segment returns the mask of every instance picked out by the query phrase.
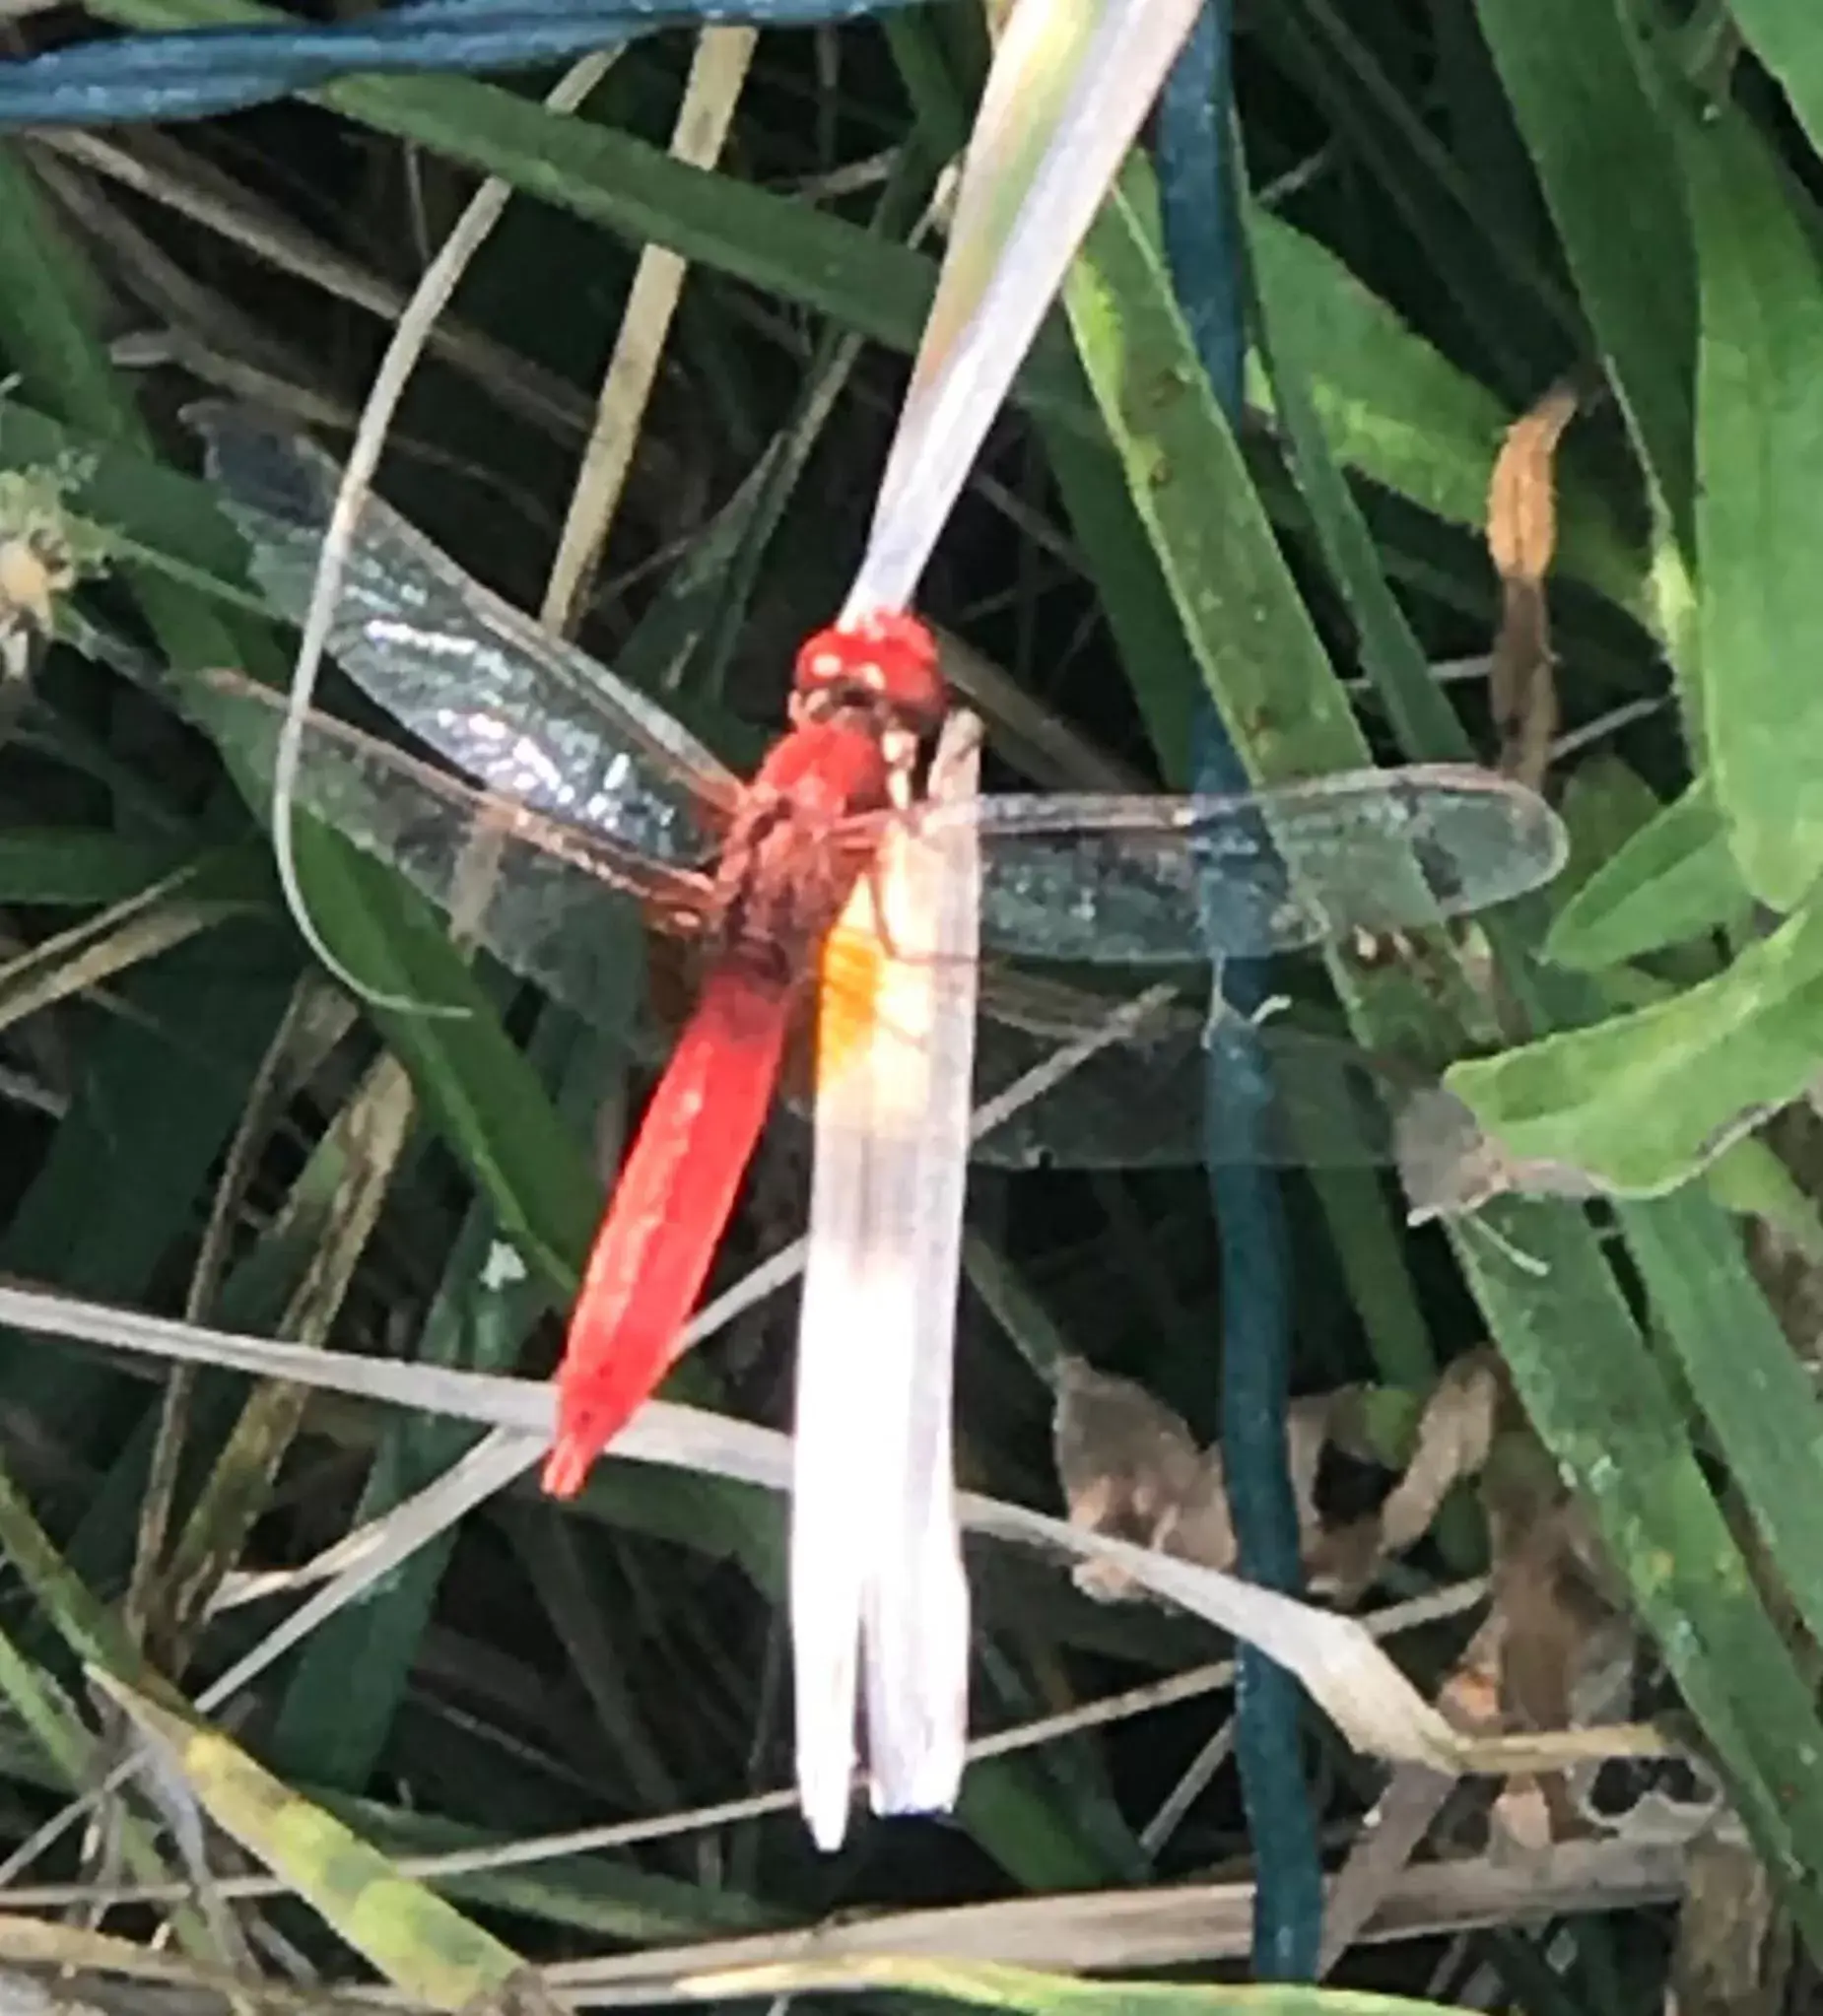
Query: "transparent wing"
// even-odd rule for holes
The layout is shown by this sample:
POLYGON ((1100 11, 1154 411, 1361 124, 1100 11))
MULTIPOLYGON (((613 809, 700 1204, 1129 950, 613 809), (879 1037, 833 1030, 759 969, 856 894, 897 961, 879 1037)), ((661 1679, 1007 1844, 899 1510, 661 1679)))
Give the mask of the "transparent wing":
MULTIPOLYGON (((461 900, 465 859, 479 833, 497 837, 500 849, 475 930, 510 971, 546 988, 582 1016, 624 1033, 629 929, 644 925, 687 936, 698 930, 709 889, 703 877, 648 861, 607 840, 488 795, 320 713, 307 722, 299 790, 305 808, 402 875, 445 913, 461 900)), ((974 1145, 974 1160, 1008 1169, 1182 1167, 1204 1160, 1205 1015, 1188 1004, 1165 1017, 1153 1016, 1082 1063, 974 1145)), ((1274 1063, 1274 1105, 1260 1119, 1252 1156, 1280 1167, 1375 1166, 1394 1160, 1393 1128, 1412 1087, 1346 1043, 1269 1021, 1257 1035, 1274 1063)), ((1101 1028, 1121 999, 992 967, 982 974, 974 1088, 978 1108, 1046 1062, 1062 1045, 1101 1028)), ((258 786, 271 776, 283 707, 278 695, 230 673, 215 673, 186 689, 189 709, 258 786)), ((976 981, 970 961, 951 958, 931 972, 930 984, 947 998, 976 981)), ((811 1092, 805 1084, 790 1102, 808 1119, 811 1092)))
MULTIPOLYGON (((446 913, 459 908, 483 941, 511 970, 546 988, 587 1018, 626 998, 624 975, 611 970, 632 956, 628 932, 646 924, 684 934, 700 929, 709 890, 706 880, 686 870, 667 868, 602 838, 479 791, 325 715, 311 714, 306 724, 298 792, 304 808, 402 874, 424 897, 446 913), (477 851, 483 843, 494 852, 483 868, 477 851)), ((236 675, 217 671, 184 687, 185 707, 236 763, 252 787, 269 789, 283 714, 283 697, 236 675)))
MULTIPOLYGON (((1523 787, 1471 768, 1442 766, 1341 774, 1255 795, 1191 797, 1086 795, 999 796, 961 806, 921 808, 909 817, 933 845, 967 824, 979 836, 983 948, 1033 959, 1130 965, 1206 963, 1211 945, 1236 955, 1259 955, 1297 949, 1351 933, 1419 926, 1509 900, 1550 879, 1568 852, 1564 829, 1544 801, 1523 787)), ((854 845, 873 848, 881 820, 905 814, 852 822, 854 845)))
MULTIPOLYGON (((736 778, 671 716, 575 647, 555 637, 474 580, 380 500, 370 497, 359 517, 330 635, 330 648, 350 678, 424 742, 483 783, 551 816, 588 826, 614 840, 672 864, 691 865, 711 853, 740 787, 736 778)), ((185 411, 206 443, 206 472, 251 550, 253 574, 278 614, 303 624, 339 479, 337 465, 307 440, 242 408, 206 401, 185 411)))
MULTIPOLYGON (((1187 1010, 1150 1022, 1090 1057, 1054 1087, 1019 1109, 975 1144, 973 1156, 979 1163, 1014 1171, 1188 1167, 1221 1158, 1221 1130, 1206 1140, 1207 1043, 1232 1040, 1238 1026, 1226 1017, 1210 1031, 1202 1014, 1187 1010)), ((1399 1117, 1417 1087, 1348 1042, 1270 1021, 1252 1035, 1271 1064, 1271 1103, 1249 1122, 1245 1159, 1281 1168, 1376 1167, 1395 1162, 1399 1117)), ((977 1042, 975 1092, 978 1109, 1038 1068, 1065 1038, 1060 1030, 1035 1031, 995 1019, 998 1004, 986 1000, 977 1042)))
MULTIPOLYGON (((511 971, 546 988, 586 1019, 623 1029, 628 929, 644 924, 687 936, 698 928, 709 890, 703 878, 646 861, 599 838, 492 798, 327 715, 309 717, 299 786, 304 808, 397 871, 445 913, 460 898, 465 854, 480 833, 498 836, 501 849, 476 927, 479 937, 511 971)), ((1204 1018, 1199 1008, 1153 1018, 1091 1057, 974 1146, 974 1159, 1006 1169, 1181 1167, 1203 1161, 1204 1018)), ((1410 1089, 1349 1044, 1268 1022, 1258 1036, 1274 1062, 1275 1099, 1251 1154, 1278 1166, 1373 1166, 1394 1159, 1392 1127, 1410 1089)), ((1102 1026, 1120 1000, 1001 969, 982 974, 974 1089, 977 1106, 1005 1091, 1064 1044, 1102 1026)), ((232 674, 215 673, 189 690, 191 710, 257 784, 272 773, 283 703, 271 691, 232 674)), ((974 981, 969 961, 950 959, 930 974, 931 985, 947 997, 974 981)), ((806 1084, 795 1091, 791 1104, 807 1120, 812 1093, 806 1084)))

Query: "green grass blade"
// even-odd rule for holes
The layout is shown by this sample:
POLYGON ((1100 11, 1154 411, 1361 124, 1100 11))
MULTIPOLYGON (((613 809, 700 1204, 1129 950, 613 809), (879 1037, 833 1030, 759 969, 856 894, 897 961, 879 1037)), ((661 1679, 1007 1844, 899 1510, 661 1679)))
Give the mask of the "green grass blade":
POLYGON ((1734 865, 1707 779, 1698 780, 1604 858, 1556 916, 1543 946, 1543 956, 1558 964, 1585 971, 1618 965, 1717 929, 1743 924, 1752 903, 1734 865))
MULTIPOLYGON (((1501 1236, 1546 1271, 1520 1270, 1471 1224, 1452 1235, 1457 1255, 1494 1329, 1528 1415, 1554 1456, 1594 1510, 1612 1559, 1729 1778, 1749 1831, 1813 1948, 1822 1937, 1823 1781, 1790 1765, 1816 1749, 1818 1734, 1813 1696, 1762 1603, 1691 1448, 1686 1424, 1584 1222, 1563 1207, 1502 1205, 1490 1215, 1501 1236)), ((1639 1252, 1659 1308, 1686 1283, 1656 1265, 1660 1255, 1648 1244, 1639 1252)))
POLYGON ((398 1875, 389 1860, 321 1809, 293 1793, 228 1738, 188 1714, 145 1696, 103 1669, 94 1668, 94 1678, 157 1745, 168 1751, 213 1820, 273 1870, 340 1935, 398 1988, 434 2008, 456 2011, 525 1984, 530 1978, 519 1957, 427 1888, 398 1875))
POLYGON ((808 1988, 880 1988, 941 1997, 975 2006, 1036 2016, 1445 2016, 1446 2004, 1292 1982, 1245 1984, 1082 1980, 990 1963, 943 1959, 863 1959, 817 1962, 813 1960, 696 1977, 687 1984, 692 1995, 786 1995, 808 1988))
POLYGON ((1696 240, 1701 303, 1697 392, 1697 507, 1703 721, 1714 795, 1744 882, 1759 900, 1781 909, 1793 905, 1823 869, 1823 773, 1812 757, 1823 732, 1823 689, 1811 674, 1823 630, 1823 570, 1815 564, 1823 522, 1815 478, 1823 446, 1823 383, 1816 367, 1823 344, 1823 269, 1816 250, 1814 204, 1783 171, 1745 119, 1725 111, 1684 130, 1682 152, 1696 240))
MULTIPOLYGON (((1779 1758, 1818 1745, 1817 1721, 1793 1661, 1757 1597, 1696 1461, 1687 1436, 1588 1228, 1576 1212, 1535 1207, 1498 1213, 1499 1227, 1549 1270, 1540 1282, 1468 1231, 1457 1236, 1457 1252, 1541 1435, 1566 1473, 1590 1500, 1614 1558, 1659 1642, 1674 1641, 1674 1670, 1731 1775, 1760 1847, 1786 1876, 1792 1905, 1822 1928, 1812 1887, 1823 1872, 1823 1832, 1817 1798, 1782 1811, 1779 1758), (1640 1455, 1625 1466, 1614 1453, 1622 1425, 1640 1455), (1738 1632, 1751 1651, 1737 1662, 1730 1649, 1738 1632)), ((1195 656, 1251 772, 1268 777, 1363 761, 1364 743, 1193 364, 1132 196, 1131 175, 1094 233, 1065 297, 1092 381, 1195 656)), ((1384 1041, 1387 1005, 1378 985, 1349 1003, 1360 1036, 1384 1041)), ((1656 1300, 1676 1296, 1681 1284, 1648 1264, 1647 1282, 1656 1300)))
POLYGON ((1732 0, 1728 10, 1731 25, 1747 40, 1789 99, 1792 109, 1803 124, 1814 150, 1823 155, 1823 36, 1818 35, 1816 18, 1802 0, 1732 0))
POLYGON ((1483 0, 1477 16, 1537 172, 1600 358, 1623 406, 1644 468, 1681 545, 1690 553, 1695 481, 1693 435, 1696 285, 1689 230, 1682 206, 1675 147, 1647 87, 1626 0, 1483 0))
POLYGON ((1759 1111, 1789 1104, 1817 1076, 1817 1017, 1823 1002, 1823 908, 1802 911, 1771 936, 1748 946, 1725 972, 1636 1011, 1452 1067, 1447 1082, 1515 1155, 1569 1163, 1616 1193, 1645 1197, 1670 1189, 1697 1172, 1722 1143, 1759 1111))

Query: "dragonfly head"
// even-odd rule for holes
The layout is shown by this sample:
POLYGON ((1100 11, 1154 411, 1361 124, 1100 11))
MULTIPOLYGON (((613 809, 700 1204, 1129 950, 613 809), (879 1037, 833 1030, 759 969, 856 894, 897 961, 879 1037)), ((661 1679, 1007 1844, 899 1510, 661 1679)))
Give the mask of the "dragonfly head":
POLYGON ((913 738, 934 734, 948 710, 948 691, 939 668, 936 642, 923 624, 906 612, 880 611, 815 633, 800 649, 795 668, 795 694, 800 701, 836 705, 858 702, 883 711, 889 726, 909 731, 913 738))

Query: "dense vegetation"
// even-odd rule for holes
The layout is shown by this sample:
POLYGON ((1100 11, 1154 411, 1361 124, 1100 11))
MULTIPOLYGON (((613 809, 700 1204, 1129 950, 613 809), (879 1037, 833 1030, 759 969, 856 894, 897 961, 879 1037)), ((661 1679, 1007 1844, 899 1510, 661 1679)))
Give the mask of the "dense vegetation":
MULTIPOLYGON (((1552 1778, 1527 1834, 1525 1787, 1462 1789, 1394 1917, 1412 1936, 1361 1948, 1339 1980, 1407 1995, 1644 2006, 1702 1997, 1705 1920, 1745 1923, 1756 1865, 1823 1952, 1823 1738, 1814 1692, 1823 1632, 1811 1360, 1822 1233, 1802 1109, 1772 1135, 1734 1139, 1816 1079, 1823 933, 1823 21, 1790 0, 1272 0, 1242 25, 1238 88, 1257 339, 1238 443, 1224 427, 1164 278, 1147 165, 1110 205, 963 502, 921 599, 982 661, 969 684, 1002 775, 1179 783, 1199 693, 1211 694, 1262 780, 1361 762, 1502 757, 1532 766, 1576 841, 1546 894, 1428 961, 1336 959, 1353 1036, 1379 1053, 1436 1068, 1518 1155, 1599 1194, 1585 1202, 1502 1199, 1480 1219, 1408 1230, 1392 1185, 1360 1168, 1286 1185, 1298 1258, 1298 1385, 1326 1415, 1327 1466, 1311 1562, 1336 1572, 1340 1535, 1369 1532, 1369 1609, 1493 1563, 1497 1625, 1465 1662, 1473 1608, 1433 1619, 1396 1647, 1425 1695, 1524 1725, 1631 1721, 1662 1705, 1580 1705, 1581 1656, 1626 1616, 1641 1620, 1682 1706, 1672 1727, 1721 1772, 1752 1853, 1631 1833, 1552 1778), (1388 1565, 1392 1515, 1356 1522, 1441 1418, 1439 1393, 1495 1443, 1442 1464, 1388 1565), (1435 668, 1513 642, 1554 566, 1518 704, 1435 668), (1556 456, 1522 434, 1488 503, 1506 431, 1568 384, 1556 456), (1547 1916, 1566 1937, 1454 1928, 1547 1916)), ((605 357, 647 246, 690 263, 578 636, 746 766, 774 731, 796 638, 830 617, 856 554, 937 260, 907 243, 964 134, 986 57, 979 21, 958 7, 766 36, 732 77, 733 123, 706 171, 666 154, 695 43, 666 35, 627 48, 574 120, 540 108, 530 85, 456 80, 337 84, 313 101, 165 131, 11 138, 0 155, 3 553, 50 565, 57 641, 38 649, 17 572, 0 893, 0 1272, 95 1302, 430 1365, 535 1375, 628 1119, 650 1080, 627 991, 588 1023, 478 964, 367 858, 307 826, 300 837, 311 913, 377 986, 476 1011, 460 1022, 360 1006, 314 968, 244 792, 184 706, 184 681, 211 666, 282 675, 290 638, 251 588, 180 410, 203 390, 255 397, 345 445, 387 330, 480 168, 523 192, 474 257, 391 434, 382 489, 492 587, 539 607, 605 357)), ((1230 1710, 1216 1678, 1095 1719, 1067 1712, 1227 1656, 1206 1623, 1163 1606, 1091 1600, 1054 1562, 975 1544, 978 1731, 1064 1716, 1047 1738, 973 1766, 956 1824, 857 1824, 840 1859, 812 1853, 789 1799, 777 1499, 675 1468, 605 1464, 561 1514, 522 1479, 424 1539, 236 1700, 239 1752, 196 1748, 178 1715, 303 1597, 217 1601, 237 1573, 310 1561, 448 1469, 473 1432, 443 1417, 150 1365, 43 1334, 8 1333, 0 1538, 19 1579, 0 1625, 9 1845, 101 1779, 126 1726, 116 1707, 164 1717, 213 1814, 285 1880, 122 1905, 108 1922, 183 1982, 352 1977, 345 1934, 378 1868, 322 1814, 392 1856, 462 1853, 436 1881, 371 1907, 364 1949, 422 2002, 496 1987, 514 1952, 530 1962, 620 1951, 619 1980, 671 1982, 703 1963, 669 1950, 836 1913, 1028 1899, 1036 1916, 881 1926, 873 1950, 1233 1979, 1247 1951, 1249 1847, 1230 1772, 1179 1789, 1230 1710), (582 1826, 621 1834, 515 1865, 503 1852, 582 1826)), ((1220 1376, 1221 1279, 1197 1171, 983 1175, 976 1189, 960 1375, 965 1480, 1006 1501, 1060 1506, 1049 1436, 1064 1354, 1137 1382, 1184 1425, 1148 1417, 1150 1451, 1208 1444, 1220 1376)), ((102 1832, 40 1855, 32 1909, 202 1872, 194 1810, 167 1772, 102 1832)), ((764 1301, 713 1339, 674 1390, 776 1426, 789 1418, 790 1299, 764 1301)), ((797 1232, 804 1164, 783 1128, 753 1176, 720 1283, 797 1232)), ((1387 1773, 1313 1709, 1305 1734, 1338 1864, 1387 1773)), ((1340 1026, 1314 962, 1285 974, 1302 1012, 1340 1026)), ((163 0, 101 0, 132 27, 204 18, 163 0)), ((0 1956, 107 1963, 0 1929, 0 1956)), ((989 1980, 972 1989, 1017 2002, 1067 1990, 989 1980)))

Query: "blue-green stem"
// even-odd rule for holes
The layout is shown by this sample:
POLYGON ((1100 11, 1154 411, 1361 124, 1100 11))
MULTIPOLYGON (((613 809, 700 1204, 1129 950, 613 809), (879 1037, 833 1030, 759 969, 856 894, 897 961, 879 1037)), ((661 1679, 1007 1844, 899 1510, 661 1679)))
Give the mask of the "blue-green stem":
MULTIPOLYGON (((1274 1097, 1267 1064, 1247 1018, 1269 993, 1269 968, 1261 961, 1217 963, 1219 986, 1234 1011, 1213 1029, 1206 1082, 1207 1163, 1223 1261, 1224 1331, 1222 1447, 1242 1574, 1271 1587, 1293 1591, 1300 1580, 1298 1522, 1285 1446, 1292 1322, 1288 1228, 1274 1172, 1245 1152, 1274 1097)), ((1231 160, 1230 0, 1207 0, 1161 99, 1157 154, 1166 246, 1179 299, 1219 401, 1236 429, 1242 420, 1246 297, 1235 165, 1231 160)), ((1290 1674, 1250 1647, 1242 1647, 1237 1684, 1237 1753, 1255 1859, 1254 1973, 1261 1979, 1313 1980, 1320 1942, 1322 1895, 1316 1821, 1300 1752, 1301 1692, 1290 1674)), ((1194 728, 1193 773, 1199 791, 1242 791, 1249 780, 1212 701, 1205 698, 1194 728)))

